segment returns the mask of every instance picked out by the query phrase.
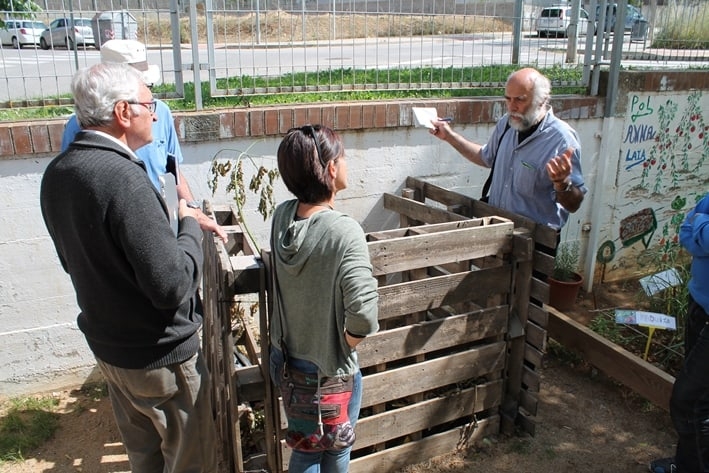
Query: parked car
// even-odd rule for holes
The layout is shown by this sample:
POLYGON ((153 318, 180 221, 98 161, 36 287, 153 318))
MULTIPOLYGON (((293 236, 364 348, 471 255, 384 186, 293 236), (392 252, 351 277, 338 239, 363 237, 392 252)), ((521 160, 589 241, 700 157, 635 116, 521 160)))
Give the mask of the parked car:
MULTIPOLYGON (((569 28, 571 23, 572 9, 569 5, 559 5, 547 7, 542 9, 536 21, 536 30, 539 37, 545 37, 550 35, 557 36, 568 36, 569 28)), ((584 9, 580 9, 577 30, 578 35, 586 35, 590 21, 588 12, 584 9)), ((595 25, 592 30, 595 34, 595 25)))
POLYGON ((73 24, 70 18, 57 18, 50 23, 49 27, 42 32, 40 40, 40 45, 42 49, 47 49, 59 46, 63 46, 69 49, 74 49, 78 46, 95 46, 92 24, 92 20, 87 18, 74 18, 73 24))
POLYGON ((12 47, 18 49, 26 45, 31 45, 35 46, 40 44, 40 38, 41 34, 47 27, 43 22, 31 20, 15 19, 8 19, 0 31, 0 41, 2 45, 12 45, 12 47))
MULTIPOLYGON (((639 23, 643 22, 647 23, 647 19, 643 15, 640 9, 632 5, 628 4, 626 13, 624 30, 627 31, 631 30, 639 23)), ((618 5, 615 3, 607 5, 605 23, 608 26, 604 29, 607 31, 615 32, 616 17, 618 5)), ((600 19, 600 5, 597 5, 596 10, 596 20, 600 19)))

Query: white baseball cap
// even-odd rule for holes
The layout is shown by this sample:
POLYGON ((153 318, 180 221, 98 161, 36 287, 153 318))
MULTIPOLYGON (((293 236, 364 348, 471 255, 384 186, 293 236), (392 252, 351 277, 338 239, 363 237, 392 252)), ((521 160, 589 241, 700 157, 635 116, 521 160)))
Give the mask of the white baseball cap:
POLYGON ((126 40, 116 39, 107 41, 101 45, 100 53, 102 63, 124 63, 132 66, 141 72, 146 85, 151 86, 158 82, 160 78, 160 71, 158 65, 149 65, 147 61, 147 55, 145 45, 139 41, 133 40, 126 40))

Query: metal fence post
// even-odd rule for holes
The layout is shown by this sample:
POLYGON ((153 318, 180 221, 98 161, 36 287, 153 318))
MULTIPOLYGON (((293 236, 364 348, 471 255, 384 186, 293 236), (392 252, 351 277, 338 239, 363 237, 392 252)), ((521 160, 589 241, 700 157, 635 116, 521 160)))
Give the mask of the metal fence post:
POLYGON ((196 2, 189 2, 189 10, 192 52, 192 66, 194 81, 195 106, 197 110, 203 109, 203 106, 201 92, 200 67, 199 52, 199 43, 197 21, 197 15, 196 2))
POLYGON ((516 0, 514 5, 513 32, 513 38, 512 51, 511 64, 519 64, 521 45, 522 26, 523 8, 523 0, 516 0))
POLYGON ((183 70, 181 54, 181 40, 180 33, 179 10, 178 0, 170 0, 170 20, 172 31, 171 37, 172 39, 173 66, 175 78, 175 84, 176 94, 181 97, 184 97, 184 87, 183 70))

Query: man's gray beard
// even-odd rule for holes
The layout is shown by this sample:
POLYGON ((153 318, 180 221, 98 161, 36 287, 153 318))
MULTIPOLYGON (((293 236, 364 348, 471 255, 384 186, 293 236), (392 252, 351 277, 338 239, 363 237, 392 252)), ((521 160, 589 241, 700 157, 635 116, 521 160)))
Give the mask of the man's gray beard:
POLYGON ((520 117, 516 115, 510 115, 510 117, 515 117, 522 122, 514 122, 509 120, 510 127, 514 129, 519 132, 523 132, 529 129, 540 122, 544 118, 544 113, 539 113, 538 115, 530 113, 524 114, 520 117))

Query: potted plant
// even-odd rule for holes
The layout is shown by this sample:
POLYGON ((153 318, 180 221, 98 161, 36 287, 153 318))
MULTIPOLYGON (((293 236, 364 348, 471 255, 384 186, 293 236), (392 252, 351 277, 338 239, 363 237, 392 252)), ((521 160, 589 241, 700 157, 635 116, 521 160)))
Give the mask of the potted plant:
POLYGON ((572 242, 563 242, 558 246, 552 274, 548 279, 550 289, 549 294, 549 304, 559 310, 563 310, 571 308, 575 303, 580 287, 583 282, 583 276, 578 273, 579 255, 580 249, 579 242, 576 240, 572 242))

